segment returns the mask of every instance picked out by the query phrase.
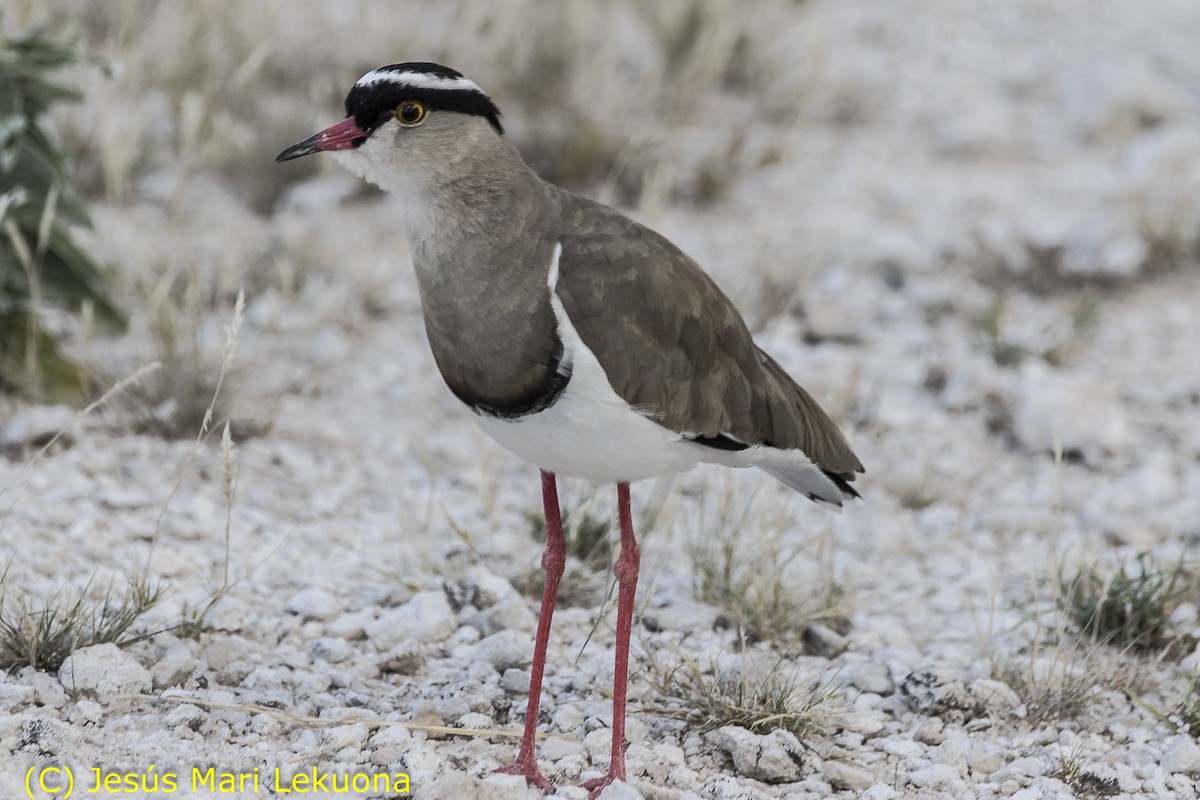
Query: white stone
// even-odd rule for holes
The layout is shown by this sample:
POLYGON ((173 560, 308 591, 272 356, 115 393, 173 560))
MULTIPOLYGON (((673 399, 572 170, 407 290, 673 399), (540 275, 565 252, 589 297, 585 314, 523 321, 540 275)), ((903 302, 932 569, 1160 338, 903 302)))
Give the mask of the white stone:
POLYGON ((357 611, 341 614, 328 621, 325 632, 329 635, 349 640, 359 640, 365 637, 365 626, 375 619, 375 611, 371 606, 357 611))
POLYGON ((1004 715, 1015 713, 1021 705, 1021 700, 1008 684, 998 680, 985 678, 972 681, 968 686, 969 693, 982 702, 989 712, 1004 715))
POLYGON ((425 663, 426 657, 420 644, 412 639, 403 641, 382 654, 378 663, 379 669, 383 672, 404 675, 414 675, 422 669, 425 663))
POLYGON ((152 674, 130 655, 113 644, 106 643, 92 646, 75 651, 63 662, 58 674, 59 680, 66 690, 73 693, 91 694, 101 698, 107 698, 118 695, 138 694, 149 692, 152 686, 152 674))
POLYGON ((607 786, 598 796, 597 800, 643 800, 643 795, 632 786, 624 781, 616 781, 607 786))
POLYGON ((643 624, 651 630, 669 630, 689 634, 704 631, 712 631, 721 612, 713 606, 688 599, 682 598, 665 605, 647 610, 642 617, 643 624))
POLYGON ((154 688, 159 690, 174 686, 182 685, 192 676, 199 667, 199 661, 192 654, 186 645, 180 644, 169 648, 163 656, 155 660, 151 667, 152 680, 154 688))
POLYGON ((113 509, 125 509, 136 508, 149 505, 152 501, 149 495, 139 489, 117 488, 110 488, 98 493, 97 497, 103 504, 113 509))
POLYGON ((35 690, 37 702, 43 706, 55 709, 61 708, 66 701, 66 693, 56 677, 40 671, 31 671, 23 680, 35 690))
POLYGON ((505 669, 499 681, 500 688, 506 692, 514 694, 527 693, 530 685, 531 675, 530 671, 514 668, 505 669))
POLYGON ((535 640, 526 632, 515 630, 502 630, 482 638, 474 647, 474 657, 492 663, 499 672, 511 669, 528 667, 532 661, 535 640))
POLYGON ((882 783, 873 785, 861 794, 861 800, 895 800, 900 797, 900 792, 890 785, 882 783))
POLYGON ((908 776, 908 781, 915 786, 928 789, 948 789, 960 781, 962 777, 958 769, 952 765, 946 764, 934 764, 912 771, 908 776))
POLYGON ((7 676, 0 676, 0 711, 11 712, 19 707, 33 702, 37 693, 32 687, 17 683, 8 682, 7 676))
POLYGON ((209 712, 195 705, 187 703, 181 703, 176 705, 168 711, 163 719, 165 726, 169 728, 175 728, 181 725, 194 730, 198 729, 209 717, 209 712))
POLYGON ((478 626, 485 635, 508 629, 533 633, 536 629, 537 617, 523 597, 515 594, 502 596, 490 607, 469 619, 470 623, 478 626))
POLYGON ((1160 761, 1161 768, 1168 773, 1175 773, 1194 774, 1200 771, 1200 748, 1190 735, 1178 735, 1169 738, 1165 743, 1163 754, 1160 761))
POLYGON ((218 671, 226 669, 231 664, 241 661, 249 661, 260 649, 259 645, 239 635, 215 635, 209 639, 202 639, 201 656, 209 667, 218 671))
POLYGON ((313 659, 320 659, 330 664, 335 664, 343 662, 351 658, 355 651, 355 647, 344 639, 333 637, 324 637, 314 642, 310 650, 310 654, 313 659))
POLYGON ((104 718, 104 707, 99 703, 89 698, 81 697, 75 704, 74 712, 70 717, 72 722, 80 722, 78 721, 97 723, 104 718))
POLYGON ((551 736, 541 742, 539 746, 540 756, 553 762, 567 757, 584 753, 584 745, 577 740, 571 740, 558 736, 551 736))
POLYGON ((835 789, 847 789, 860 792, 865 790, 875 783, 875 778, 871 771, 859 766, 839 761, 826 760, 821 763, 821 772, 835 789))
POLYGON ((386 611, 378 618, 365 625, 363 629, 373 645, 380 651, 387 650, 408 639, 424 642, 440 642, 450 637, 457 628, 456 617, 442 591, 424 591, 416 594, 407 602, 396 608, 386 611))
POLYGON ((295 593, 289 598, 284 606, 285 610, 298 615, 304 619, 329 620, 341 611, 341 602, 336 595, 320 587, 310 586, 295 593))
POLYGON ((789 783, 800 779, 803 748, 794 735, 787 731, 775 730, 766 735, 759 735, 739 726, 725 726, 708 734, 707 738, 713 745, 729 754, 734 763, 734 768, 737 774, 770 783, 789 783))
POLYGON ((889 670, 885 664, 873 661, 852 662, 845 665, 844 671, 848 685, 855 687, 864 692, 885 696, 892 694, 896 688, 889 670))

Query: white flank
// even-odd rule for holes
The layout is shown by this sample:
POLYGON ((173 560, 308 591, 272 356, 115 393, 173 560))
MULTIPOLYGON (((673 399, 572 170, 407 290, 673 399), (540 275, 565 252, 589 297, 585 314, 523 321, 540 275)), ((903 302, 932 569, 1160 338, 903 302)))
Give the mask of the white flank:
POLYGON ((356 82, 356 86, 363 87, 382 82, 388 82, 408 85, 415 88, 436 89, 482 91, 474 82, 464 77, 452 78, 446 78, 422 72, 406 71, 374 70, 365 74, 356 82))

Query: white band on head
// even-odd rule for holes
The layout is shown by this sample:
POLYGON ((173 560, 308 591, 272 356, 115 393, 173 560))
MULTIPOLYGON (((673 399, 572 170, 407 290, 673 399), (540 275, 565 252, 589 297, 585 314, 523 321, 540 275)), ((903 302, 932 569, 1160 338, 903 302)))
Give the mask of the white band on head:
POLYGON ((464 77, 440 77, 426 72, 383 70, 374 70, 362 76, 356 83, 356 87, 364 87, 383 82, 388 82, 407 85, 415 88, 455 90, 468 90, 482 93, 481 89, 472 81, 464 77))

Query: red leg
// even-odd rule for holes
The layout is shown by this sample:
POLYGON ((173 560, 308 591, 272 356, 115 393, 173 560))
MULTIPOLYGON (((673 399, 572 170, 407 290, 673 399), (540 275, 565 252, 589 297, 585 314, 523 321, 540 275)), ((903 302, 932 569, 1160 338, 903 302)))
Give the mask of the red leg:
POLYGON ((566 548, 554 474, 543 470, 541 476, 546 535, 546 543, 541 562, 546 577, 538 623, 527 706, 524 732, 516 762, 496 772, 523 775, 529 783, 548 793, 553 791, 552 785, 541 773, 537 765, 535 750, 535 741, 545 660, 555 603, 566 560, 566 548))
POLYGON ((640 562, 640 555, 632 524, 628 483, 619 483, 617 487, 621 537, 620 554, 614 566, 614 573, 618 582, 617 634, 614 672, 612 746, 609 772, 605 777, 584 782, 583 787, 591 790, 591 798, 597 797, 604 788, 615 780, 626 781, 625 758, 625 723, 629 654, 632 620, 640 562))

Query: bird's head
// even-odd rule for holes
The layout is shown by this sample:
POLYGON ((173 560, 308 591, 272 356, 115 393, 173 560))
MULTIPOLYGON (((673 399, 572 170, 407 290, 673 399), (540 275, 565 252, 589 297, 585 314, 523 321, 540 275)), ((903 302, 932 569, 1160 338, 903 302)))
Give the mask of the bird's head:
POLYGON ((345 101, 346 119, 283 150, 275 159, 281 162, 320 152, 331 152, 349 170, 386 189, 406 189, 441 176, 451 178, 458 168, 479 158, 481 151, 486 152, 503 133, 498 107, 476 84, 453 69, 433 63, 411 62, 380 67, 363 75, 350 90, 345 101))

